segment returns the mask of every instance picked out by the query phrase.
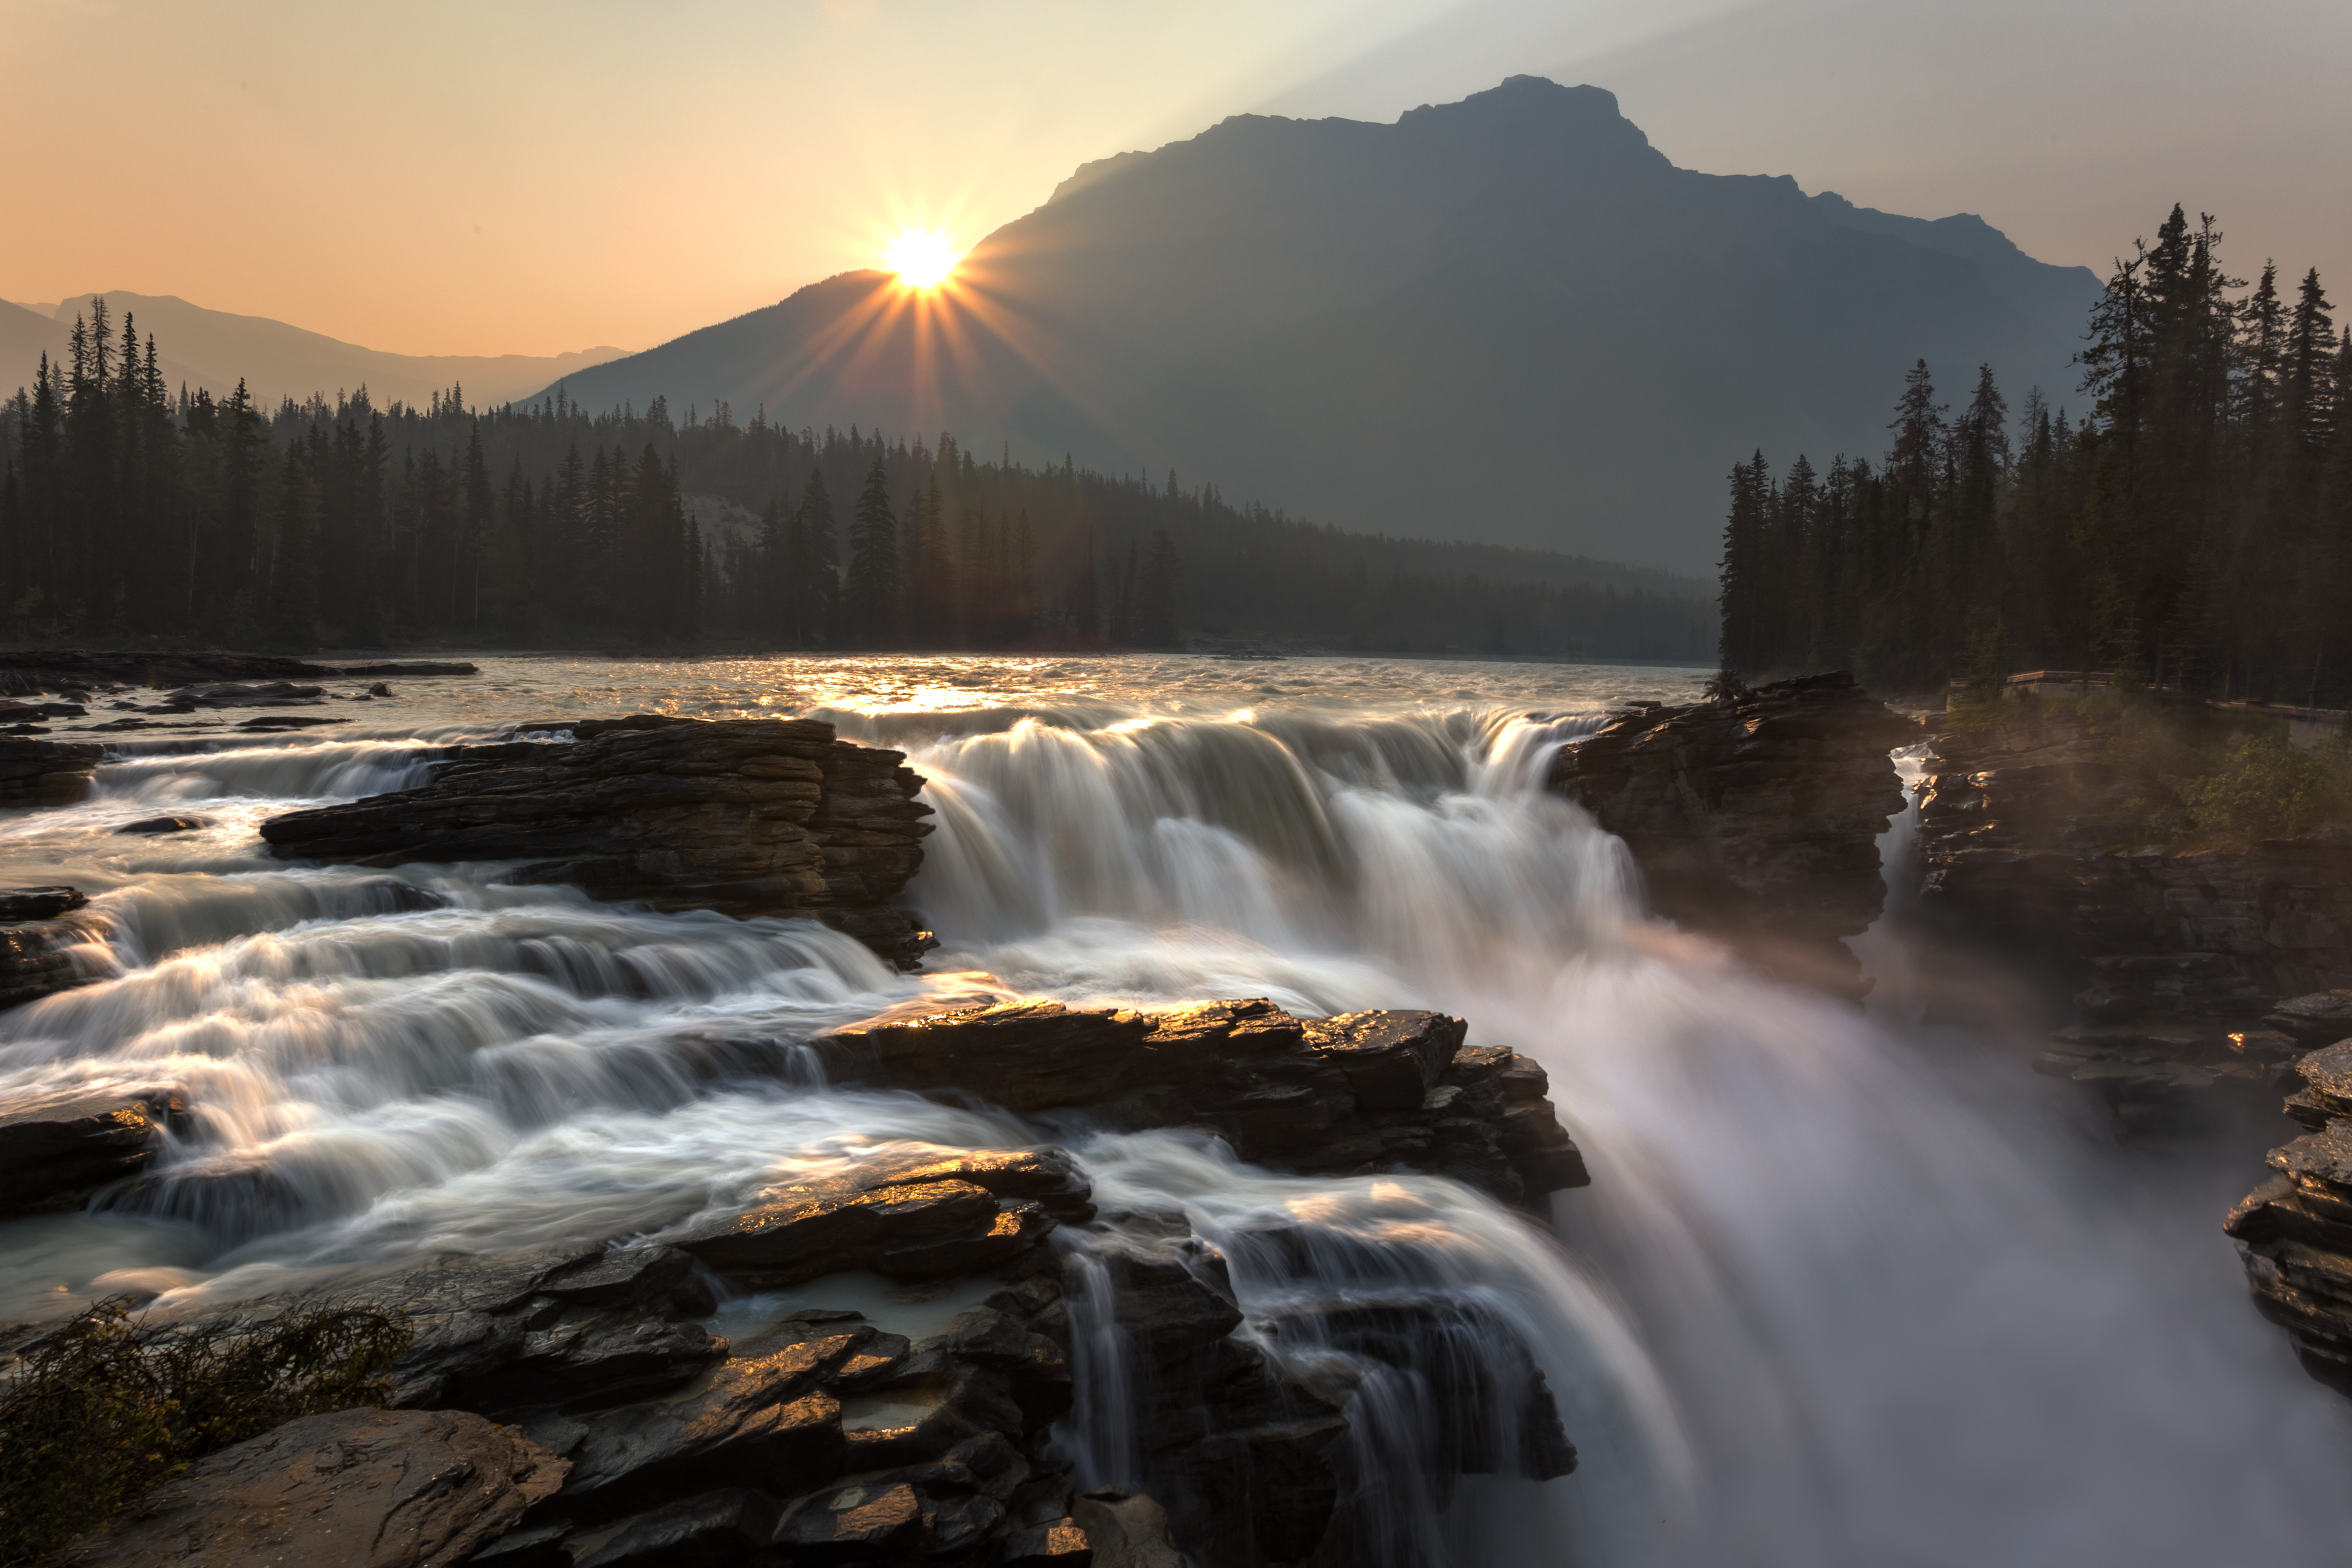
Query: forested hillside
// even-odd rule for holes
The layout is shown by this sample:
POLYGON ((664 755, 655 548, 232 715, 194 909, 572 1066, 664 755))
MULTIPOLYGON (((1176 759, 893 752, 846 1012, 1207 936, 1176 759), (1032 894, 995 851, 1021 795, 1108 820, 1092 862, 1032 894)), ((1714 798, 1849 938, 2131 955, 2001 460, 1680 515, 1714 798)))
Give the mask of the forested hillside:
POLYGON ((1212 485, 984 460, 944 435, 929 444, 852 430, 792 431, 724 409, 674 419, 667 405, 591 415, 560 395, 529 407, 472 408, 457 387, 419 407, 352 397, 259 409, 246 394, 167 393, 153 337, 110 321, 101 300, 75 330, 65 365, 48 367, 0 414, 0 600, 14 640, 196 640, 299 647, 436 640, 501 646, 791 648, 1171 646, 1187 637, 1253 639, 1342 649, 1701 658, 1713 615, 1697 583, 1553 553, 1363 536, 1225 501, 1212 485), (758 514, 754 527, 704 531, 690 502, 719 497, 758 514))
POLYGON ((2051 667, 2115 670, 2169 687, 2276 702, 2341 701, 2352 689, 2352 331, 2339 336, 2315 269, 2290 283, 2267 261, 2251 285, 2226 273, 2211 218, 2194 225, 2178 205, 2148 245, 2119 263, 2091 315, 2079 362, 2085 412, 2076 420, 2030 392, 2015 422, 1989 367, 1954 417, 1922 362, 1914 367, 1890 427, 1894 443, 1879 467, 1841 455, 1822 470, 1801 455, 1776 482, 1761 453, 1734 467, 1724 549, 1721 658, 1745 676, 1846 664, 1878 686, 1919 689, 1963 672, 1985 679, 2009 669, 2051 667))

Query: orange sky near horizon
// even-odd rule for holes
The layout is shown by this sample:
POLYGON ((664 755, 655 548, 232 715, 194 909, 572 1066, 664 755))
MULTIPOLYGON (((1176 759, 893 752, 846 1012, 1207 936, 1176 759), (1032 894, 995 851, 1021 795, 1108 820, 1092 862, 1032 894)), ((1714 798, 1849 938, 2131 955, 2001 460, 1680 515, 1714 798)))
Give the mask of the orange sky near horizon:
POLYGON ((36 303, 102 289, 171 295, 405 353, 549 353, 609 343, 634 350, 771 302, 832 272, 877 264, 901 229, 939 230, 960 248, 1039 203, 1081 162, 1190 135, 1232 112, 1393 118, 1416 103, 1455 99, 1521 70, 1604 86, 1675 163, 1713 172, 1793 174, 1804 187, 1924 216, 1977 211, 2044 260, 2100 266, 2179 198, 2221 216, 2234 268, 2352 269, 2352 216, 2337 199, 2352 103, 2330 78, 2352 42, 2352 7, 2305 0, 2244 0, 2226 34, 2184 0, 1295 0, 1278 8, 1214 0, 1178 8, 1105 7, 1067 0, 793 0, 648 8, 587 0, 464 6, 165 5, 158 0, 0 0, 0 89, 18 132, 0 188, 10 218, 0 253, 0 298, 36 303))

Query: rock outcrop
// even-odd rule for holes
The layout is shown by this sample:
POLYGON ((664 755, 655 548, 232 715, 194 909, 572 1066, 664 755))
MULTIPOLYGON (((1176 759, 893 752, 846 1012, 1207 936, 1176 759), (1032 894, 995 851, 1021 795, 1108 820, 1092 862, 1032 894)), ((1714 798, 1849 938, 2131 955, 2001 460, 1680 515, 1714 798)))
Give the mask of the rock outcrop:
POLYGON ((59 742, 9 735, 0 738, 0 808, 29 808, 76 804, 87 796, 103 747, 89 742, 59 742))
POLYGON ((2281 1062, 2310 1045, 2352 1033, 2352 1016, 2283 1034, 2272 1011, 2276 998, 2352 984, 2352 837, 2326 836, 2267 842, 2246 850, 2121 851, 2105 842, 2100 828, 2131 790, 2103 739, 2070 715, 2022 710, 2015 717, 1937 735, 1921 799, 1922 911, 1948 938, 1992 952, 2071 999, 2079 1022, 2059 1031, 2036 1069, 2092 1086, 2109 1104, 2119 1135, 2138 1138, 2189 1132, 2210 1122, 2207 1105, 2216 1092, 2263 1100, 2281 1062))
POLYGON ((1545 1098, 1549 1084, 1539 1064, 1497 1047, 1465 1047, 1463 1020, 1428 1012, 1391 1011, 1300 1020, 1263 1000, 1215 1002, 1154 1014, 1029 1002, 982 1007, 819 1037, 814 1047, 831 1079, 974 1096, 1024 1114, 1082 1108, 1104 1124, 1120 1128, 1193 1126, 1218 1133, 1245 1160, 1305 1172, 1350 1174, 1402 1166, 1451 1175, 1512 1204, 1536 1204, 1547 1194, 1589 1182, 1580 1156, 1545 1098))
POLYGON ((64 885, 0 890, 0 1009, 16 1006, 99 978, 106 966, 78 951, 102 938, 109 924, 93 913, 81 913, 89 900, 77 889, 64 885))
MULTIPOLYGON (((2289 1331, 2304 1366, 2316 1378, 2352 1396, 2352 1038, 2301 1057, 2292 1070, 2302 1087, 2286 1100, 2285 1110, 2309 1131, 2269 1154, 2268 1163, 2279 1173, 2240 1203, 2225 1221, 2225 1229, 2237 1242, 2258 1309, 2289 1331)), ((2337 994, 2312 1001, 2341 1003, 2348 998, 2337 994)))
MULTIPOLYGON (((415 1335, 392 1369, 392 1411, 345 1413, 358 1436, 337 1445, 298 1423, 213 1459, 138 1506, 81 1560, 145 1563, 153 1541, 239 1565, 248 1538, 318 1562, 301 1521, 373 1531, 414 1527, 404 1554, 347 1560, 564 1568, 924 1562, 951 1568, 1097 1563, 1142 1568, 1357 1561, 1364 1530, 1349 1436, 1364 1379, 1413 1393, 1433 1491, 1469 1473, 1552 1479, 1572 1470, 1576 1455, 1531 1350, 1496 1315, 1435 1287, 1339 1299, 1312 1289, 1317 1242, 1277 1226, 1244 1237, 1260 1271, 1294 1270, 1298 1284, 1246 1326, 1225 1258, 1174 1212, 1099 1214, 1085 1169, 1056 1147, 939 1150, 898 1146, 765 1191, 740 1211, 684 1217, 650 1238, 426 1258, 337 1287, 338 1298, 403 1315, 415 1335), (1075 1340, 1083 1334, 1097 1395, 1129 1423, 1135 1488, 1078 1489, 1057 1423, 1077 1418, 1075 1340), (414 1459, 437 1441, 455 1455, 437 1475, 486 1478, 475 1514, 455 1509, 462 1487, 418 1488, 414 1459), (246 1535, 232 1530, 220 1506, 267 1485, 246 1535), (299 1446, 331 1461, 289 1478, 284 1458, 299 1446), (345 1477, 374 1479, 366 1500, 341 1491, 345 1477), (507 1446, 469 1450, 484 1429, 507 1446)), ((1226 1002, 1157 1015, 1029 1004, 827 1036, 825 1059, 868 1080, 954 1091, 1025 1110, 1075 1110, 1115 1125, 1193 1125, 1220 1131, 1254 1156, 1313 1170, 1415 1169, 1450 1173, 1521 1201, 1582 1177, 1572 1146, 1550 1117, 1539 1068, 1505 1051, 1464 1046, 1462 1021, 1423 1012, 1298 1020, 1263 1002, 1226 1002)), ((282 1297, 205 1309, 257 1323, 289 1305, 282 1297)))
POLYGON ((556 1492, 568 1467, 519 1434, 470 1413, 352 1409, 299 1419, 207 1457, 142 1498, 105 1537, 82 1542, 65 1560, 79 1568, 274 1568, 293 1564, 335 1564, 337 1568, 453 1568, 511 1529, 530 1507, 556 1492))
POLYGON ((913 916, 892 904, 919 867, 930 808, 914 799, 922 784, 898 752, 838 742, 830 724, 810 720, 705 721, 639 716, 563 725, 574 739, 467 748, 422 787, 269 818, 260 831, 278 856, 387 867, 420 860, 522 860, 516 881, 574 883, 597 899, 639 901, 662 910, 709 909, 738 917, 810 915, 857 937, 888 960, 910 969, 934 942, 913 916))
POLYGON ((1884 887, 1875 841, 1906 802, 1889 752, 1925 735, 1919 725, 1867 696, 1844 671, 1768 684, 1735 699, 1682 706, 1643 704, 1559 753, 1548 783, 1624 841, 1645 879, 1654 908, 1682 924, 1727 937, 1772 969, 1857 996, 1870 984, 1840 939, 1865 931, 1883 908, 1884 887))
POLYGON ((115 1092, 68 1095, 50 1100, 13 1104, 0 1114, 0 1216, 75 1205, 95 1191, 145 1170, 162 1150, 163 1131, 184 1127, 187 1109, 184 1093, 174 1087, 128 1094, 115 1092))
POLYGON ((2277 997, 2352 985, 2352 835, 2269 841, 2248 850, 2119 851, 2102 842, 2097 825, 2127 789, 2103 740, 2066 716, 2037 716, 1937 736, 1921 805, 1924 895, 1953 928, 2001 936, 2009 945, 2056 968, 2088 1020, 2252 1019, 2277 997))

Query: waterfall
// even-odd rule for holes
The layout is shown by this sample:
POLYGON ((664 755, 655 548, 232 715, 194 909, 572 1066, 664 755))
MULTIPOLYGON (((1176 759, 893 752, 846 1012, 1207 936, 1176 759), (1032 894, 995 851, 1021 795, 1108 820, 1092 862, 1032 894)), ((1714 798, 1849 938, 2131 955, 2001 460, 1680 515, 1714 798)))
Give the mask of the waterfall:
POLYGON ((0 1310, 118 1287, 229 1293, 427 1251, 648 1235, 887 1146, 1067 1142, 1092 1175, 1106 1219, 1066 1232, 1082 1389, 1066 1436, 1088 1475, 1124 1479, 1141 1461, 1120 1397, 1126 1363, 1090 1260, 1161 1214, 1222 1252, 1252 1342, 1350 1401, 1345 1533, 1383 1564, 2171 1564, 2333 1563, 2352 1533, 2352 1422, 2252 1315, 2215 1217, 2243 1182, 2151 1171, 2081 1136, 2056 1086, 1895 1005, 1865 1015, 1749 974, 1717 947, 1649 921, 1624 847, 1539 784, 1551 755, 1593 726, 1617 672, 1568 689, 1535 668, 1338 662, 1242 671, 1198 661, 1034 661, 1019 697, 893 709, 908 689, 984 690, 990 672, 873 662, 864 700, 841 667, 623 668, 606 710, 541 677, 511 713, 475 700, 467 723, 632 710, 668 681, 716 711, 758 711, 783 681, 856 738, 906 747, 939 815, 911 899, 945 943, 915 977, 815 924, 600 909, 566 889, 501 886, 496 867, 309 869, 268 858, 254 830, 273 811, 415 781, 429 734, 121 752, 86 803, 0 820, 0 874, 92 891, 108 978, 0 1017, 0 1097, 186 1084, 196 1114, 155 1170, 90 1213, 0 1226, 0 1310), (1016 995, 1143 1004, 1259 994, 1299 1013, 1429 1005, 1543 1063, 1595 1183, 1556 1197, 1546 1228, 1439 1177, 1306 1178, 1247 1167, 1213 1142, 1181 1133, 1116 1134, 813 1081, 792 1043, 872 1016, 1016 995), (1475 1473, 1450 1490, 1422 1487, 1433 1387, 1507 1343, 1531 1353, 1580 1454, 1575 1475, 1542 1482, 1475 1473), (1409 1308, 1432 1322, 1427 1364, 1384 1368, 1356 1354, 1333 1312, 1409 1308), (208 825, 152 840, 112 830, 182 802, 208 825))

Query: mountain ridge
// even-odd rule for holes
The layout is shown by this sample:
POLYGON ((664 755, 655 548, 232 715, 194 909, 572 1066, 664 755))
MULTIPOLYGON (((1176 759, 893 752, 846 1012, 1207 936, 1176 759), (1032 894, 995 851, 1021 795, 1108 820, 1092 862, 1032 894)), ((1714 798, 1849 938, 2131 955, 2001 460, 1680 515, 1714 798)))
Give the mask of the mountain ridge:
POLYGON ((968 445, 1053 461, 1066 454, 1108 472, 1180 468, 1244 495, 1354 530, 1538 547, 1703 575, 1714 563, 1724 472, 1755 448, 1877 458, 1904 371, 1922 356, 1956 389, 1990 362, 2015 398, 2032 384, 2063 402, 2075 332, 2099 285, 2091 272, 2036 262, 1979 217, 1914 219, 1805 192, 1790 175, 1717 175, 1676 167, 1602 89, 1518 77, 1455 103, 1412 109, 1391 122, 1233 115, 1190 138, 1083 164, 1045 204, 997 228, 969 253, 941 310, 913 311, 886 273, 845 272, 655 348, 562 379, 564 395, 589 406, 727 405, 793 426, 952 431, 968 445))
POLYGON ((45 319, 29 306, 11 304, 0 315, 0 387, 30 385, 42 351, 56 363, 64 356, 70 322, 102 297, 117 324, 126 310, 135 314, 142 340, 151 331, 157 337, 167 384, 227 395, 242 379, 257 401, 273 407, 283 398, 331 397, 366 386, 378 405, 394 400, 420 404, 462 382, 469 401, 514 401, 556 377, 620 357, 626 352, 610 344, 558 355, 402 355, 352 343, 272 318, 211 310, 176 296, 111 290, 72 295, 51 307, 45 330, 28 324, 45 319))

